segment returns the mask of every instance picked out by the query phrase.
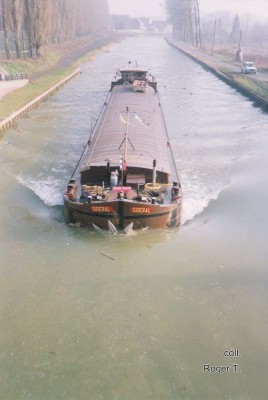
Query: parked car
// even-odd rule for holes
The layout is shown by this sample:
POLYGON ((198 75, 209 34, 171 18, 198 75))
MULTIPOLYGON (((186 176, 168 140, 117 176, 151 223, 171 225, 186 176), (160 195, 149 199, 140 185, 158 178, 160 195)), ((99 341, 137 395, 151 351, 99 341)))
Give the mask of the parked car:
POLYGON ((241 68, 241 73, 250 74, 250 73, 255 74, 257 73, 257 69, 254 63, 252 62, 244 62, 241 68))

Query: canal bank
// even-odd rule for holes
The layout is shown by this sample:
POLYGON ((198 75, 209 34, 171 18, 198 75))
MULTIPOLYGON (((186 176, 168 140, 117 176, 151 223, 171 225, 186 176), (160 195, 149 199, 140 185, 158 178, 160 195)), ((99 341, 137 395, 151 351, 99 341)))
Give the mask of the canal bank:
POLYGON ((240 71, 239 67, 233 65, 218 59, 212 55, 208 55, 196 48, 187 45, 172 38, 166 38, 167 43, 174 47, 211 72, 217 76, 222 80, 239 91, 240 92, 256 102, 260 106, 268 110, 268 89, 267 74, 261 74, 264 76, 257 80, 248 76, 243 76, 240 71))
POLYGON ((103 48, 116 40, 115 34, 101 34, 83 38, 69 45, 69 50, 64 49, 60 58, 51 63, 49 59, 44 61, 44 67, 38 67, 30 74, 29 79, 23 86, 18 83, 21 81, 16 81, 17 85, 15 85, 13 89, 8 92, 3 92, 2 100, 0 97, 0 133, 7 129, 20 117, 43 101, 71 79, 79 73, 79 66, 82 62, 89 61, 94 59, 94 52, 103 48))
POLYGON ((36 97, 25 105, 17 110, 0 122, 0 132, 2 132, 6 129, 10 127, 17 119, 25 115, 28 111, 32 109, 42 102, 48 97, 54 93, 62 86, 74 77, 80 72, 79 68, 77 68, 65 78, 61 80, 50 88, 40 95, 36 97))

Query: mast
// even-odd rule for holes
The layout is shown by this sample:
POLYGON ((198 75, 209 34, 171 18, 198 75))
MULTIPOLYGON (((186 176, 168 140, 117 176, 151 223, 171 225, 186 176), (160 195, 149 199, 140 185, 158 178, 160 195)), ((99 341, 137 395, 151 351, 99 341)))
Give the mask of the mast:
POLYGON ((120 162, 121 170, 121 191, 123 190, 124 182, 124 171, 126 168, 127 150, 127 146, 129 138, 128 139, 129 129, 129 108, 127 105, 126 110, 126 125, 124 141, 124 151, 121 158, 120 162))
POLYGON ((121 191, 123 187, 124 170, 125 172, 126 168, 126 164, 128 147, 128 142, 129 142, 133 149, 134 151, 135 149, 128 136, 129 134, 129 108, 127 105, 126 110, 126 121, 124 121, 126 125, 125 133, 124 138, 122 142, 119 147, 119 150, 123 144, 124 143, 125 143, 124 147, 124 151, 120 159, 121 179, 121 191))
POLYGON ((125 140, 124 155, 123 164, 123 168, 124 166, 124 162, 126 167, 127 152, 127 145, 129 138, 128 139, 129 129, 129 108, 127 105, 126 110, 127 114, 126 123, 125 140))

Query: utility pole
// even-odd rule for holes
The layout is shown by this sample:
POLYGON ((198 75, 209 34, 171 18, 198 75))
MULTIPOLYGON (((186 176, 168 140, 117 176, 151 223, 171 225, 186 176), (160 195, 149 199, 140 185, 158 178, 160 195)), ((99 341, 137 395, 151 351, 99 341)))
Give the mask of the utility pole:
POLYGON ((215 54, 214 53, 215 36, 216 34, 217 21, 215 18, 214 26, 213 39, 212 44, 212 48, 211 55, 215 54))
POLYGON ((238 50, 241 51, 242 34, 243 34, 242 30, 241 29, 240 32, 239 43, 238 50))
POLYGON ((199 3, 198 0, 192 0, 192 5, 194 17, 195 33, 195 43, 196 47, 202 47, 201 36, 200 17, 199 7, 199 3))
POLYGON ((239 44, 237 53, 236 54, 236 60, 242 62, 243 59, 241 47, 242 37, 242 35, 243 33, 241 29, 240 31, 239 44))

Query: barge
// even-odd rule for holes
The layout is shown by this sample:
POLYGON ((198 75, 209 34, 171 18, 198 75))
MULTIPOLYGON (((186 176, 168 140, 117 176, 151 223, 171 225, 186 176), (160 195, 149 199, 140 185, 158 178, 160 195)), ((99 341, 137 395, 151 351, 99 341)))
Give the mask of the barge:
POLYGON ((163 114, 157 89, 157 83, 155 79, 145 68, 132 68, 130 62, 128 67, 117 71, 99 117, 96 124, 65 190, 64 199, 64 215, 67 223, 80 223, 84 226, 98 230, 108 230, 113 233, 121 230, 127 232, 131 229, 137 230, 151 228, 166 229, 179 226, 181 217, 182 205, 182 190, 175 164, 163 114))

